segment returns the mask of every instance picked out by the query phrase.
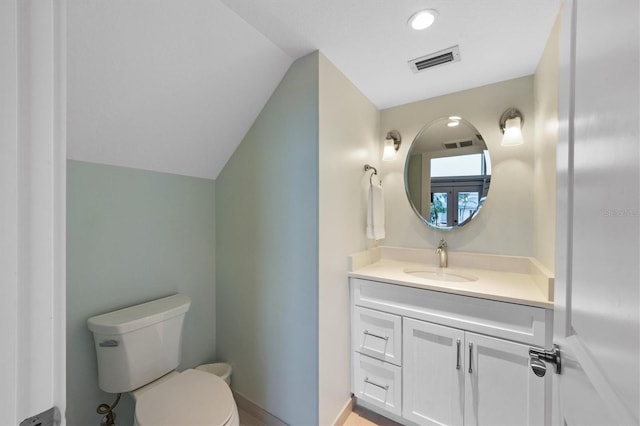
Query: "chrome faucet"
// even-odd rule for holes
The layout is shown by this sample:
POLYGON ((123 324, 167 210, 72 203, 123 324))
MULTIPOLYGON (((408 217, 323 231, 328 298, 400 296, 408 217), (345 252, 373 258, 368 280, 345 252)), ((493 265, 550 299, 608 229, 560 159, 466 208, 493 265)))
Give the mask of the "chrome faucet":
POLYGON ((445 269, 448 265, 448 263, 447 244, 443 237, 439 243, 438 247, 437 248, 435 253, 439 255, 440 267, 445 269))

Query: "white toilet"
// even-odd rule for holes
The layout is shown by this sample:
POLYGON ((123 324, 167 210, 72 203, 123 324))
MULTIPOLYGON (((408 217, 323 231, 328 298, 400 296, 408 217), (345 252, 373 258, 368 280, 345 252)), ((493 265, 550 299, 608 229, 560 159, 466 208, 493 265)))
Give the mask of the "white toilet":
POLYGON ((179 372, 175 370, 180 362, 182 333, 184 317, 190 306, 190 297, 179 294, 89 318, 88 327, 93 332, 97 356, 99 387, 106 392, 113 393, 131 392, 135 402, 135 426, 189 425, 234 426, 240 425, 237 408, 230 389, 223 379, 208 372, 192 369, 179 372))

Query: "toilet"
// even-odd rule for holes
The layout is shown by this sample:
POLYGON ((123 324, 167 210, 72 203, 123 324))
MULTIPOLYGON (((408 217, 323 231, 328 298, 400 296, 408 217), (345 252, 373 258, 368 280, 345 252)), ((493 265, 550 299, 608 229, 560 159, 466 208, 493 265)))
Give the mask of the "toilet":
POLYGON ((135 426, 172 426, 176 425, 193 426, 239 426, 238 410, 229 387, 222 378, 205 371, 190 369, 180 372, 176 370, 180 362, 183 322, 190 305, 190 298, 184 295, 177 294, 171 296, 89 318, 88 327, 93 333, 97 358, 99 386, 103 391, 110 393, 131 393, 135 402, 135 426))

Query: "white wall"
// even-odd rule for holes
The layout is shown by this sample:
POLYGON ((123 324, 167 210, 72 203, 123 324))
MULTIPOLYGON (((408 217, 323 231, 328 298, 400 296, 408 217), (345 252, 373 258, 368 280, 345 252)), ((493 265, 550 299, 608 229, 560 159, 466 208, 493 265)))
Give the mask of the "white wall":
POLYGON ((534 256, 544 264, 549 270, 554 271, 555 266, 556 192, 556 150, 558 139, 558 117, 560 34, 560 26, 561 20, 559 16, 550 34, 542 57, 534 76, 535 129, 534 170, 534 256))
POLYGON ((528 76, 388 109, 381 111, 381 126, 378 140, 382 141, 387 131, 395 128, 402 134, 402 144, 397 161, 382 163, 382 177, 384 182, 386 211, 386 234, 385 245, 423 248, 436 247, 440 237, 446 237, 450 250, 526 256, 533 256, 534 215, 533 204, 534 130, 533 77, 528 76), (407 152, 415 136, 426 125, 437 118, 458 115, 470 121, 482 134, 490 152, 493 174, 487 201, 476 218, 461 229, 449 232, 437 231, 426 226, 415 214, 410 206, 405 192, 403 171, 407 152), (508 107, 516 107, 523 113, 525 122, 523 127, 524 145, 513 147, 500 147, 501 134, 498 124, 499 117, 508 107))
POLYGON ((365 163, 379 166, 378 146, 379 112, 371 102, 327 59, 320 53, 319 69, 319 291, 319 425, 331 425, 350 399, 350 374, 349 293, 347 273, 347 255, 365 247, 366 203, 370 172, 365 173, 363 167, 365 163))

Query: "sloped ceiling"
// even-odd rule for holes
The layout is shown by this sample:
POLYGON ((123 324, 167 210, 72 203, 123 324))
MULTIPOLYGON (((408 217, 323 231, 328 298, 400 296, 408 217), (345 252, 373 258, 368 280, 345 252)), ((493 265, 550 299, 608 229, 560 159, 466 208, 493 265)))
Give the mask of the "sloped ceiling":
POLYGON ((231 155, 292 62, 292 58, 222 3, 214 0, 68 0, 68 158, 73 159, 206 178, 215 178, 231 155))
POLYGON ((215 179, 294 59, 318 49, 340 69, 378 108, 385 108, 534 73, 559 7, 559 0, 191 0, 68 0, 68 158, 215 179), (407 60, 459 44, 462 61, 415 74, 410 69, 407 60), (424 33, 410 30, 406 24, 410 14, 425 7, 438 10, 438 21, 424 33))

